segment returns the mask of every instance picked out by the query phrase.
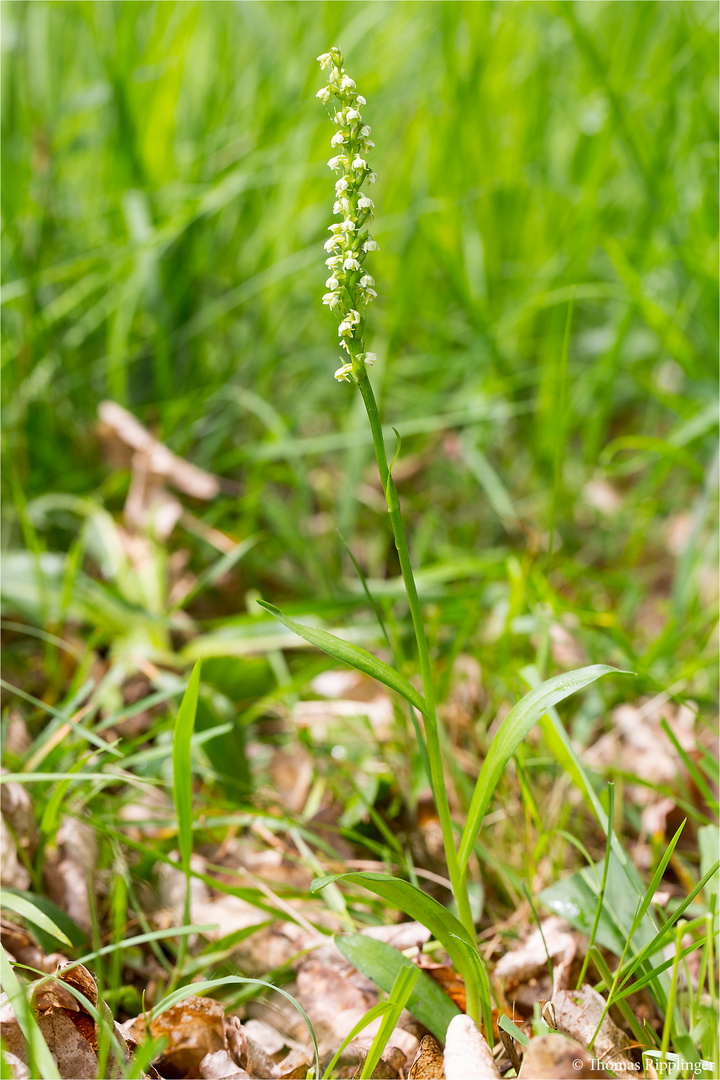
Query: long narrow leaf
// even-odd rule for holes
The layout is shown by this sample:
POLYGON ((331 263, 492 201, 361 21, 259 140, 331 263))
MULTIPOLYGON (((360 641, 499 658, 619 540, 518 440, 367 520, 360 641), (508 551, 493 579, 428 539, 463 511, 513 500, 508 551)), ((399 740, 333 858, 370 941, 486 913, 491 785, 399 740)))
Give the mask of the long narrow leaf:
POLYGON ((323 1075, 323 1080, 331 1080, 334 1069, 343 1052, 352 1041, 371 1023, 380 1016, 382 1016, 393 1008, 392 1003, 388 1001, 383 1001, 374 1006, 358 1021, 345 1038, 331 1060, 323 1075))
POLYGON ((391 1009, 384 1017, 368 1053, 361 1072, 361 1080, 369 1080, 373 1076, 382 1054, 404 1008, 407 1003, 420 972, 418 968, 412 969, 404 968, 398 971, 389 996, 389 1002, 391 1009))
POLYGON ((461 870, 466 868, 486 810, 496 786, 514 752, 533 726, 548 709, 606 674, 631 674, 605 665, 592 665, 554 677, 529 692, 511 710, 501 725, 491 745, 480 772, 472 799, 462 837, 458 856, 461 870))
POLYGON ((68 947, 72 947, 72 943, 62 929, 44 912, 26 898, 15 893, 3 890, 0 896, 0 906, 14 912, 52 936, 56 938, 68 947))
POLYGON ((186 874, 189 873, 190 861, 192 853, 192 779, 191 744, 197 708, 201 663, 199 659, 194 667, 176 719, 173 742, 172 758, 173 762, 173 793, 178 821, 178 841, 182 864, 186 874))
POLYGON ((268 611, 280 622, 294 633, 336 659, 352 667, 369 675, 398 693, 422 713, 427 713, 426 705, 422 696, 405 678, 383 661, 361 647, 347 642, 323 630, 297 623, 283 614, 279 609, 264 601, 258 600, 259 604, 268 611))

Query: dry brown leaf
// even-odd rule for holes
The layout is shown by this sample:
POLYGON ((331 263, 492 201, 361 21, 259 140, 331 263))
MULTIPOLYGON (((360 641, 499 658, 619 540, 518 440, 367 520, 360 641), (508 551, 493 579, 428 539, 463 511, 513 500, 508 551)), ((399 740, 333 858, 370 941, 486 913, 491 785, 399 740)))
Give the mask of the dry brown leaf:
POLYGON ((408 1074, 408 1080, 445 1080, 444 1062, 443 1053, 439 1045, 432 1035, 427 1035, 422 1038, 416 1055, 408 1074))
POLYGON ((29 871, 19 860, 17 847, 13 836, 5 820, 4 816, 0 815, 0 876, 5 887, 20 890, 28 889, 31 881, 29 871))
MULTIPOLYGON (((12 831, 17 845, 29 856, 33 855, 37 847, 39 836, 34 807, 26 786, 10 780, 0 788, 0 806, 3 818, 12 831)), ((7 773, 7 769, 2 769, 2 773, 7 773)))
MULTIPOLYGON (((381 1057, 371 1074, 371 1080, 396 1080, 404 1070, 406 1063, 406 1056, 398 1047, 388 1046, 381 1057)), ((360 1077, 363 1069, 364 1057, 354 1076, 360 1077)))
POLYGON ((208 1054, 200 1061, 199 1070, 199 1076, 204 1080, 247 1080, 249 1074, 235 1063, 226 1050, 219 1050, 208 1054))
POLYGON ((92 879, 97 863, 98 850, 96 833, 87 822, 69 816, 64 818, 56 835, 56 847, 46 853, 43 871, 50 898, 59 906, 83 929, 89 932, 91 928, 90 905, 88 891, 88 878, 92 879))
POLYGON ((277 1076, 278 1080, 305 1080, 311 1065, 310 1060, 304 1052, 297 1050, 291 1050, 283 1060, 277 1066, 277 1076))
POLYGON ((508 997, 520 1000, 525 1004, 527 994, 517 994, 518 985, 535 978, 544 978, 547 973, 547 956, 549 952, 553 967, 555 989, 566 988, 571 965, 579 949, 579 940, 565 920, 555 916, 542 920, 542 935, 539 928, 535 928, 519 947, 504 954, 495 966, 495 977, 517 984, 514 991, 508 993, 508 997))
POLYGON ((261 1045, 246 1034, 246 1066, 249 1076, 271 1080, 278 1076, 276 1063, 261 1045))
POLYGON ((415 947, 422 947, 430 940, 431 934, 429 930, 417 921, 409 921, 393 924, 365 927, 359 932, 364 936, 370 937, 389 945, 401 951, 415 947))
POLYGON ((0 924, 0 936, 3 946, 15 961, 49 974, 54 973, 59 965, 67 964, 67 959, 63 954, 57 953, 46 955, 41 951, 36 941, 26 929, 14 923, 3 921, 0 924))
POLYGON ((98 413, 100 420, 99 433, 116 463, 122 467, 132 466, 134 470, 142 468, 152 476, 164 479, 178 490, 195 498, 206 500, 214 498, 220 492, 220 482, 217 477, 176 455, 160 442, 129 412, 115 402, 105 401, 100 403, 98 413))
POLYGON ((96 1052, 64 1010, 52 1009, 38 1016, 38 1024, 51 1052, 57 1063, 59 1071, 64 1080, 95 1080, 97 1075, 98 1061, 96 1052))
POLYGON ((209 998, 189 997, 148 1022, 146 1016, 141 1014, 125 1026, 128 1033, 139 1042, 146 1038, 148 1025, 152 1038, 166 1037, 168 1043, 159 1061, 154 1062, 162 1074, 168 1067, 176 1077, 196 1078, 199 1074, 200 1061, 208 1054, 226 1048, 224 1034, 224 1007, 221 1003, 209 998))
POLYGON ((466 1012, 466 989, 464 979, 453 970, 452 966, 431 962, 423 954, 419 955, 417 962, 418 966, 446 993, 462 1012, 466 1012))
POLYGON ((276 748, 273 754, 270 768, 276 796, 279 802, 294 813, 299 813, 305 806, 312 782, 314 770, 313 759, 307 750, 299 744, 290 749, 276 748))
POLYGON ((492 1080, 499 1077, 499 1071, 491 1050, 487 1042, 471 1018, 465 1015, 454 1016, 448 1025, 444 1055, 445 1080, 492 1080))
MULTIPOLYGON (((673 782, 682 764, 675 750, 660 728, 660 720, 664 717, 684 750, 693 751, 695 747, 695 711, 687 705, 676 706, 663 695, 652 698, 646 698, 635 704, 625 703, 614 709, 611 716, 613 727, 584 752, 584 759, 592 766, 616 765, 626 767, 628 762, 639 777, 657 784, 673 782)), ((640 805, 648 801, 647 788, 632 785, 627 790, 640 805)))
MULTIPOLYGON (((554 995, 553 1000, 557 1030, 562 1034, 574 1039, 587 1048, 599 1023, 606 1003, 601 995, 589 985, 585 984, 578 990, 561 990, 554 995)), ((634 1066, 633 1059, 627 1049, 632 1043, 607 1014, 603 1020, 593 1048, 596 1057, 606 1061, 610 1064, 621 1063, 634 1066)))
POLYGON ((592 1059, 583 1046, 576 1041, 557 1034, 551 1034, 531 1039, 525 1051, 521 1070, 519 1074, 520 1080, 566 1080, 571 1077, 581 1080, 594 1080, 601 1074, 597 1068, 593 1068, 592 1059))

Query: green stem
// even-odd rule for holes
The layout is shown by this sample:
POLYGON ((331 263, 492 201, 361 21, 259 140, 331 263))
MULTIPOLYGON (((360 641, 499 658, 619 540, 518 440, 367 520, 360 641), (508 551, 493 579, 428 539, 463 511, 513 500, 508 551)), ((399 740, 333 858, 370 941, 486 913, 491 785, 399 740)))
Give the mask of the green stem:
POLYGON ((440 822, 449 875, 460 919, 474 941, 475 932, 464 875, 460 870, 444 776, 429 654, 422 613, 412 568, 397 491, 389 469, 377 403, 367 374, 363 374, 357 383, 368 415, 379 473, 386 499, 402 574, 413 623, 423 684, 423 694, 427 707, 425 722, 431 784, 440 822))

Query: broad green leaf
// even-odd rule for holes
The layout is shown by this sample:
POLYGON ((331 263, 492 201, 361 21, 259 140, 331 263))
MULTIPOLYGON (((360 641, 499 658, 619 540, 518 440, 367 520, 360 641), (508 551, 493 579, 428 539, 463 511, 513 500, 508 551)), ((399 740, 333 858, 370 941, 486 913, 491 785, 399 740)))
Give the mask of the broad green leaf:
POLYGON ((323 630, 300 624, 284 615, 279 609, 264 601, 256 601, 290 630, 334 658, 352 667, 369 675, 398 693, 423 714, 427 711, 424 699, 407 680, 387 664, 363 648, 349 643, 323 630))
POLYGON ((608 673, 627 674, 607 665, 593 665, 553 677, 533 689, 514 706, 503 721, 489 749, 476 784, 462 837, 458 856, 461 870, 466 868, 486 810, 496 786, 513 754, 534 725, 549 708, 608 673))
MULTIPOLYGON (((595 864, 593 868, 586 867, 544 889, 537 897, 543 904, 587 936, 591 933, 596 913, 601 876, 604 870, 604 860, 595 864)), ((611 850, 608 866, 605 895, 594 940, 618 956, 622 955, 637 911, 639 897, 630 884, 613 850, 611 850)), ((654 937, 655 929, 649 921, 643 920, 634 937, 634 953, 650 943, 654 937)))
POLYGON ((238 976, 227 976, 221 978, 190 984, 180 988, 167 996, 154 1007, 151 1013, 151 1019, 154 1019, 176 1004, 190 996, 202 994, 206 992, 223 986, 238 985, 255 985, 262 986, 283 996, 300 1014, 310 1033, 314 1049, 315 1061, 315 1076, 320 1077, 319 1051, 315 1033, 311 1022, 303 1007, 293 996, 283 989, 263 980, 238 976))
POLYGON ((61 928, 47 915, 26 898, 13 892, 3 890, 0 896, 0 906, 14 912, 71 948, 73 944, 61 928))
POLYGON ((48 1080, 60 1080, 60 1074, 35 1018, 34 1013, 28 1002, 25 991, 15 973, 4 948, 0 944, 0 981, 14 1012, 21 1030, 29 1046, 31 1068, 34 1063, 38 1070, 37 1074, 48 1080))
MULTIPOLYGON (((358 970, 373 981, 379 988, 389 993, 392 988, 397 973, 401 968, 414 967, 413 962, 396 949, 374 938, 360 934, 335 936, 335 944, 344 957, 358 970)), ((420 976, 410 996, 407 1006, 408 1010, 443 1043, 449 1021, 461 1012, 452 1000, 429 975, 420 970, 420 976)))
MULTIPOLYGON (((339 880, 346 880, 365 887, 423 924, 445 948, 455 967, 463 976, 466 982, 469 1002, 476 1002, 487 1012, 489 1001, 484 980, 479 980, 477 968, 479 964, 484 976, 484 968, 468 932, 458 919, 437 901, 412 884, 390 876, 372 872, 351 872, 317 879, 311 885, 311 892, 318 891, 330 883, 339 880)), ((479 1016, 474 1016, 475 1021, 479 1022, 479 1016)), ((476 1011, 470 1005, 470 1011, 476 1011)))
POLYGON ((198 699, 201 662, 199 659, 194 667, 185 693, 182 700, 175 725, 172 754, 173 766, 173 792, 178 821, 178 840, 182 863, 187 874, 189 870, 193 841, 193 830, 191 742, 194 728, 198 699))

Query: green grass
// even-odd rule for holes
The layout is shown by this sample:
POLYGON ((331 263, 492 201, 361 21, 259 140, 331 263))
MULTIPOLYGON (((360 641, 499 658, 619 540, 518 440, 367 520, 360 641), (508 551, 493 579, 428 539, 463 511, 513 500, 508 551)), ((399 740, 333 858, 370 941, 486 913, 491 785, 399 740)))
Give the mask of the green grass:
MULTIPOLYGON (((372 376, 388 447, 403 436, 395 472, 422 604, 438 701, 452 740, 444 749, 456 823, 464 823, 498 717, 541 681, 573 667, 608 663, 638 676, 600 680, 540 719, 541 740, 521 744, 467 845, 472 877, 484 879, 483 929, 576 870, 592 925, 599 899, 586 866, 631 859, 642 828, 628 792, 634 763, 592 772, 580 752, 610 727, 613 707, 653 696, 698 710, 698 747, 679 750, 670 726, 657 735, 686 766, 678 779, 654 785, 688 820, 666 869, 663 862, 677 824, 648 844, 650 865, 630 868, 643 895, 657 874, 687 897, 706 873, 716 765, 708 749, 717 703, 717 7, 709 3, 123 3, 3 3, 2 291, 4 736, 20 715, 32 741, 24 750, 6 738, 5 765, 30 790, 40 830, 37 850, 22 854, 31 882, 24 909, 37 911, 46 858, 66 811, 91 823, 99 843, 99 874, 119 873, 122 885, 97 900, 95 937, 44 912, 91 962, 113 1007, 140 1012, 132 949, 119 960, 123 936, 141 938, 161 972, 157 1000, 198 968, 186 934, 159 937, 146 911, 160 863, 188 871, 189 842, 213 851, 228 833, 254 824, 299 837, 297 861, 312 876, 336 871, 335 842, 408 873, 442 871, 416 838, 413 813, 425 781, 422 752, 407 714, 397 708, 390 738, 381 742, 362 718, 343 717, 301 736, 313 756, 314 799, 333 801, 348 813, 326 833, 268 798, 270 750, 298 737, 283 721, 329 663, 254 604, 260 595, 324 640, 329 631, 396 662, 395 685, 411 701, 418 662, 392 534, 357 393, 331 378, 339 363, 332 324, 320 304, 332 180, 315 57, 337 41, 367 101, 373 140, 377 299, 365 344, 380 356, 372 376), (194 501, 166 544, 149 539, 142 574, 123 546, 121 514, 131 475, 102 461, 94 428, 100 400, 120 401, 176 452, 224 478, 221 494, 209 504, 194 501), (148 813, 161 839, 133 835, 120 812, 152 788, 163 795, 148 813), (464 658, 479 662, 482 675, 469 720, 454 721, 464 658), (174 726, 180 702, 198 658, 203 658, 194 725, 174 726), (181 559, 196 581, 184 604, 170 599, 181 559), (555 638, 562 626, 584 658, 565 662, 555 638), (173 733, 185 737, 173 813, 173 733), (615 781, 614 828, 607 823, 606 780, 615 781), (577 787, 582 803, 556 797, 577 787)), ((673 1047, 718 1057, 706 1009, 717 1010, 715 944, 705 911, 718 897, 709 884, 686 913, 702 946, 710 1003, 686 994, 672 969, 656 974, 652 952, 617 985, 676 986, 665 1035, 673 1047)), ((323 891, 314 902, 344 907, 344 925, 386 919, 384 904, 365 893, 323 891)), ((258 904, 258 924, 288 913, 257 886, 219 881, 210 864, 212 887, 258 904)), ((226 976, 230 947, 218 942, 216 974, 226 976)), ((615 979, 599 951, 590 978, 615 979)), ((309 894, 280 884, 280 902, 309 894)))

